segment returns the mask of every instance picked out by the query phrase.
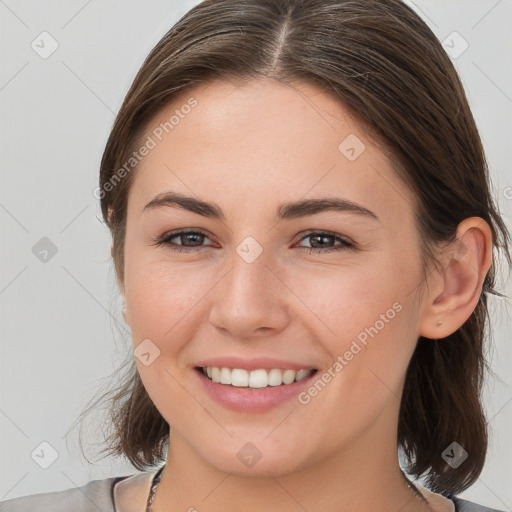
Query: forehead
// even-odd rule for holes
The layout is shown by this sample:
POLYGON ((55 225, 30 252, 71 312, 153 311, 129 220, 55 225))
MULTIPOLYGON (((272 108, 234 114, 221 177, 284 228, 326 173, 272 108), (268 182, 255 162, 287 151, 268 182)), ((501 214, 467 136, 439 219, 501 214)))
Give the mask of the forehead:
POLYGON ((148 124, 142 142, 148 141, 151 148, 138 164, 129 202, 139 210, 157 194, 170 190, 225 204, 229 210, 237 209, 255 214, 268 208, 272 203, 312 196, 341 195, 397 218, 412 208, 413 198, 411 193, 398 177, 389 159, 370 138, 362 126, 333 95, 307 83, 291 86, 267 79, 241 83, 218 80, 189 89, 173 99, 148 124))

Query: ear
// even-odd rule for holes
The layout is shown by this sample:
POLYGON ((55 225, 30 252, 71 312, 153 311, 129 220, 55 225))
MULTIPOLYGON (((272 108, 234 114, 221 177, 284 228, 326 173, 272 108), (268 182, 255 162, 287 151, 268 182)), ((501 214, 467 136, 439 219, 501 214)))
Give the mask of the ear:
POLYGON ((471 315, 478 303, 485 277, 492 263, 492 232, 487 222, 478 217, 473 217, 463 220, 458 227, 455 242, 447 246, 441 253, 442 270, 429 278, 428 292, 423 303, 419 326, 419 335, 432 339, 440 339, 448 336, 462 326, 471 315))
POLYGON ((128 309, 126 305, 124 305, 122 309, 122 315, 124 320, 127 325, 130 325, 130 319, 128 309))
MULTIPOLYGON (((127 324, 129 325, 129 315, 128 310, 126 306, 126 296, 125 292, 124 283, 118 279, 117 280, 118 286, 120 291, 123 302, 122 313, 124 319, 127 324)), ((112 241, 111 246, 111 250, 110 250, 112 259, 114 256, 114 245, 112 241)))
POLYGON ((126 302, 125 292, 121 284, 119 286, 123 304, 122 307, 122 315, 124 320, 127 325, 130 325, 130 312, 126 302))

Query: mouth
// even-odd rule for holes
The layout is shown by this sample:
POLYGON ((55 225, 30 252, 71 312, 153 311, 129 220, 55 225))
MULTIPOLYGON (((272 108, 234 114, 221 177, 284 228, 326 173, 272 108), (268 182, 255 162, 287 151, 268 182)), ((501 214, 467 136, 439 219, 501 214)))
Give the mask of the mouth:
POLYGON ((213 383, 220 384, 233 388, 246 388, 256 390, 260 390, 266 388, 271 388, 284 387, 306 379, 318 371, 315 369, 303 369, 297 370, 291 369, 269 368, 264 368, 249 370, 238 368, 234 368, 210 366, 200 366, 195 369, 200 372, 213 383))
POLYGON ((263 356, 247 358, 225 354, 227 355, 197 361, 193 368, 198 380, 198 384, 206 395, 222 406, 232 410, 245 413, 269 411, 274 408, 292 405, 300 393, 306 388, 311 385, 319 370, 303 362, 272 358, 263 356))

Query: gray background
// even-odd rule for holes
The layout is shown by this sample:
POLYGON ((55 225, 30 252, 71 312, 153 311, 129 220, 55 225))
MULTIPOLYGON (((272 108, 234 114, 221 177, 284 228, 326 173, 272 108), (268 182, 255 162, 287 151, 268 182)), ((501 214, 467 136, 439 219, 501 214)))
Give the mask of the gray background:
MULTIPOLYGON (((101 156, 113 119, 135 74, 146 55, 173 23, 197 2, 187 1, 28 1, 0 0, 1 65, 0 70, 1 131, 0 146, 1 170, 0 206, 1 246, 0 303, 2 308, 0 378, 0 500, 81 485, 93 479, 137 472, 121 459, 94 459, 94 445, 86 446, 86 454, 97 463, 89 464, 78 452, 78 428, 71 429, 82 407, 102 387, 110 383, 108 376, 129 352, 130 340, 123 324, 110 255, 110 237, 101 219, 99 203, 93 196, 101 156), (39 35, 45 30, 59 45, 53 54, 44 59, 30 46, 34 40, 40 52, 51 50, 52 40, 39 35), (46 470, 38 465, 51 462, 51 451, 40 444, 47 441, 59 456, 46 470), (49 250, 44 263, 33 251, 33 247, 49 250), (57 252, 53 253, 45 236, 57 252)), ((509 227, 512 223, 511 122, 512 102, 511 37, 512 2, 508 0, 419 0, 409 1, 439 37, 458 54, 465 43, 452 32, 457 31, 470 46, 454 60, 464 82, 488 154, 494 191, 509 227)), ((491 299, 495 335, 490 356, 495 376, 489 379, 484 393, 492 432, 487 463, 479 481, 461 496, 501 509, 511 510, 512 504, 512 365, 510 300, 491 299)), ((512 287, 502 274, 498 288, 511 297, 512 287)), ((98 427, 83 438, 97 440, 98 427)))

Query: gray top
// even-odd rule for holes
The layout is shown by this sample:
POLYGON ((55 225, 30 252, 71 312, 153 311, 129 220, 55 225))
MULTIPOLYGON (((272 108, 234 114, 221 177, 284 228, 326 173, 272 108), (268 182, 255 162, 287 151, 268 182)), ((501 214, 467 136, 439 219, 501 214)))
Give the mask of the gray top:
MULTIPOLYGON (((21 497, 0 502, 0 512, 124 512, 117 510, 114 505, 114 488, 117 483, 130 477, 124 476, 91 481, 80 487, 54 492, 43 493, 21 497)), ((505 512, 500 510, 486 507, 457 497, 448 496, 454 502, 456 512, 505 512)))

